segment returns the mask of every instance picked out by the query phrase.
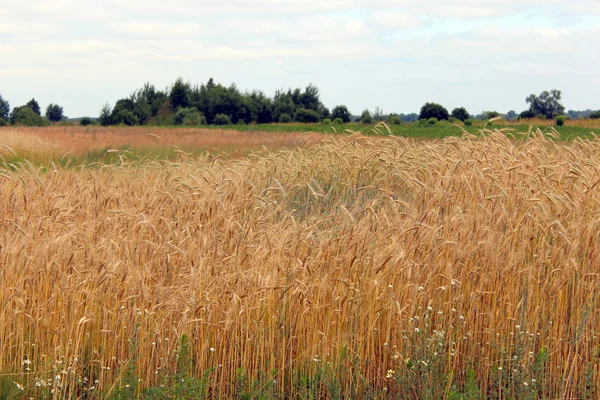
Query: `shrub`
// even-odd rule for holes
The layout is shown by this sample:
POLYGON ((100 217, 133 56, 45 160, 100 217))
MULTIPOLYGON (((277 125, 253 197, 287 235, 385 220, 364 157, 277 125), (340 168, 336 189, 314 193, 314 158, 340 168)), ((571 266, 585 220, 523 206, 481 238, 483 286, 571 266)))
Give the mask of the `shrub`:
POLYGON ((600 110, 596 110, 598 111, 595 111, 591 113, 589 118, 594 119, 600 119, 600 110))
POLYGON ((427 123, 430 125, 435 125, 440 121, 436 118, 434 117, 430 117, 432 118, 427 119, 427 123))
POLYGON ((124 109, 122 109, 122 110, 118 112, 115 119, 117 124, 122 124, 126 125, 131 126, 137 125, 139 122, 138 117, 132 112, 128 110, 124 109))
POLYGON ((295 119, 297 122, 308 123, 313 123, 320 122, 321 120, 321 115, 318 111, 302 108, 301 108, 296 111, 295 115, 295 119))
POLYGON ((388 122, 393 125, 399 125, 402 123, 401 119, 398 115, 392 114, 394 115, 390 115, 388 119, 388 122))
POLYGON ((342 118, 335 118, 333 122, 333 123, 337 125, 341 125, 344 124, 344 120, 343 122, 342 118))
POLYGON ((5 119, 0 117, 0 126, 6 126, 8 125, 8 121, 5 119))
POLYGON ((214 119, 213 122, 214 125, 231 125, 231 119, 228 115, 224 114, 217 114, 214 119))
POLYGON ((325 125, 330 125, 332 122, 330 118, 326 118, 321 122, 325 125))
POLYGON ((566 118, 565 117, 565 116, 560 115, 555 118, 556 127, 557 126, 564 126, 566 118))
POLYGON ((434 103, 427 103, 420 109, 419 119, 426 119, 435 118, 438 120, 446 120, 449 118, 449 114, 446 108, 438 104, 434 103))
POLYGON ((473 120, 469 118, 470 119, 466 119, 464 122, 465 126, 471 126, 473 124, 473 120))
POLYGON ((282 114, 281 114, 279 119, 279 123, 291 123, 292 121, 291 115, 284 113, 282 114))
POLYGON ((89 117, 82 117, 79 123, 82 126, 94 125, 95 123, 96 122, 89 117))
POLYGON ((204 115, 195 108, 179 108, 177 112, 173 118, 174 125, 195 126, 206 124, 206 119, 204 115))
POLYGON ((63 108, 56 104, 52 104, 52 103, 47 106, 47 107, 45 115, 48 120, 54 122, 59 122, 64 119, 64 115, 63 108))

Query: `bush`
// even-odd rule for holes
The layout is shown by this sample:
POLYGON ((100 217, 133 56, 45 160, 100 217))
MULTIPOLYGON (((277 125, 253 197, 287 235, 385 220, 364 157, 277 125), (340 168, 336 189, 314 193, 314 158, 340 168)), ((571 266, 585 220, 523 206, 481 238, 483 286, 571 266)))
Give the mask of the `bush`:
POLYGON ((8 121, 5 119, 0 117, 0 127, 5 126, 7 126, 8 125, 8 121))
POLYGON ((560 115, 555 118, 556 127, 557 126, 564 126, 566 118, 565 117, 565 116, 560 115))
POLYGON ((131 126, 137 125, 139 122, 138 117, 132 112, 125 109, 121 109, 116 116, 115 120, 117 124, 122 124, 126 125, 131 126))
POLYGON ((466 119, 464 122, 465 126, 471 126, 473 124, 473 120, 469 118, 470 119, 466 119))
POLYGON ((296 111, 295 115, 295 119, 297 122, 306 123, 313 123, 320 122, 321 120, 321 113, 318 112, 314 110, 304 109, 306 108, 301 108, 296 111))
POLYGON ((231 125, 231 119, 228 115, 224 114, 217 114, 214 119, 213 122, 214 125, 231 125))
POLYGON ((446 108, 438 104, 434 103, 427 103, 420 109, 419 119, 426 119, 435 118, 438 120, 446 120, 449 118, 449 114, 446 108))
POLYGON ((197 126, 201 125, 206 124, 206 119, 203 114, 194 108, 179 108, 173 118, 174 125, 193 126, 197 126))
POLYGON ((83 117, 79 122, 80 125, 82 126, 95 125, 95 121, 93 120, 89 117, 83 117))
POLYGON ((437 118, 433 117, 428 119, 427 118, 427 123, 430 125, 435 125, 440 121, 437 118))
POLYGON ((393 125, 399 125, 402 123, 401 118, 397 115, 390 115, 388 119, 388 122, 393 125))
POLYGON ((291 123, 292 121, 291 115, 284 113, 282 114, 281 114, 279 119, 279 123, 291 123))
POLYGON ((344 124, 344 120, 343 122, 342 118, 335 118, 333 122, 334 124, 338 125, 342 125, 344 124))
POLYGON ((598 111, 595 111, 591 113, 589 118, 594 119, 600 119, 600 110, 596 110, 598 111))
POLYGON ((327 118, 326 118, 321 122, 325 125, 330 125, 332 123, 331 119, 327 118))

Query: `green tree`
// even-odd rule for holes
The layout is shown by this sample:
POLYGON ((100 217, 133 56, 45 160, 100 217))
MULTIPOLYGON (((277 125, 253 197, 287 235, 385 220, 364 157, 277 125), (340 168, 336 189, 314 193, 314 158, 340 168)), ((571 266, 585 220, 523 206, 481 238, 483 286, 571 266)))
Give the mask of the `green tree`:
POLYGON ((594 119, 600 119, 600 110, 596 110, 598 111, 594 111, 591 113, 589 118, 594 119))
POLYGON ((526 101, 530 106, 529 110, 537 114, 544 115, 547 119, 551 119, 556 116, 564 114, 565 108, 560 102, 561 98, 561 90, 551 90, 550 92, 544 91, 538 96, 532 94, 526 98, 526 101))
POLYGON ((461 108, 456 108, 452 111, 451 116, 459 120, 464 122, 467 118, 468 120, 470 116, 466 109, 463 107, 459 107, 461 108))
POLYGON ((424 119, 428 120, 431 118, 435 118, 438 120, 449 120, 449 114, 446 108, 439 104, 435 103, 427 103, 421 107, 421 111, 420 109, 419 119, 424 119))
POLYGON ((362 113, 360 118, 360 122, 363 124, 372 124, 373 122, 373 118, 369 110, 367 109, 365 109, 362 113))
POLYGON ((41 109, 38 103, 35 99, 36 98, 32 98, 26 105, 28 107, 32 110, 39 116, 41 116, 41 109))
POLYGON ((3 98, 1 94, 0 95, 0 119, 5 121, 8 120, 10 112, 10 105, 8 101, 4 99, 3 98))
POLYGON ((79 122, 80 125, 83 126, 94 125, 95 123, 95 121, 89 117, 83 117, 79 122))
POLYGON ((47 107, 45 115, 48 120, 52 122, 60 122, 63 118, 64 117, 63 108, 56 104, 55 104, 50 103, 47 107))
POLYGON ((334 120, 338 118, 340 118, 344 123, 348 123, 351 119, 351 115, 348 109, 345 105, 337 105, 332 111, 332 117, 334 120))
POLYGON ((13 109, 10 115, 10 120, 13 125, 30 126, 44 126, 48 125, 48 121, 36 113, 28 106, 21 106, 13 109))
POLYGON ((104 126, 112 125, 113 124, 112 117, 111 108, 108 102, 102 107, 102 108, 98 119, 101 125, 104 126))
POLYGON ((175 125, 193 126, 197 126, 201 125, 206 124, 206 118, 195 108, 181 108, 174 114, 173 121, 175 125))
POLYGON ((184 82, 180 76, 175 82, 172 87, 169 95, 169 99, 173 108, 176 109, 180 107, 184 108, 188 106, 189 102, 190 90, 191 89, 189 84, 184 82))

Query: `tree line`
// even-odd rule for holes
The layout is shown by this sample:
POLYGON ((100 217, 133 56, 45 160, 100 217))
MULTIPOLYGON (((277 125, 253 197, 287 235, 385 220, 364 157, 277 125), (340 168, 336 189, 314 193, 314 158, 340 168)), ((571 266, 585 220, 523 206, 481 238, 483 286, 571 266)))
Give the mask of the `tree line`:
MULTIPOLYGON (((112 107, 108 102, 103 106, 97 118, 85 117, 80 120, 80 125, 99 124, 104 126, 115 125, 174 125, 189 126, 210 125, 289 123, 336 123, 359 122, 367 124, 383 121, 393 124, 422 120, 431 123, 442 120, 462 121, 466 124, 471 124, 473 119, 489 119, 500 116, 507 119, 532 118, 554 118, 565 115, 565 108, 561 103, 561 90, 544 91, 539 95, 532 94, 525 99, 529 107, 519 114, 512 110, 505 114, 494 111, 486 111, 478 115, 472 115, 463 107, 454 108, 451 112, 438 103, 425 103, 418 114, 385 114, 377 107, 373 113, 366 108, 359 116, 353 116, 346 105, 337 105, 331 111, 322 103, 318 87, 310 84, 303 89, 299 88, 276 91, 271 98, 261 91, 242 92, 234 85, 224 86, 210 78, 205 84, 193 85, 179 78, 169 87, 161 91, 149 82, 126 98, 119 99, 112 107)), ((0 95, 0 125, 42 126, 66 120, 62 107, 56 104, 49 104, 43 117, 39 104, 34 98, 24 105, 10 109, 10 103, 0 95)), ((567 118, 600 118, 600 111, 578 111, 568 110, 567 118)))

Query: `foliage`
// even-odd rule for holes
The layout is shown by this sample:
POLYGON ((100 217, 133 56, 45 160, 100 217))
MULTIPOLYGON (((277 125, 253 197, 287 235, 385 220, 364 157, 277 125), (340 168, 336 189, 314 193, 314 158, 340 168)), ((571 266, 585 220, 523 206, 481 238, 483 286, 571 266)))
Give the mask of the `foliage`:
POLYGON ((421 111, 420 109, 419 119, 425 119, 429 120, 431 118, 435 118, 438 120, 448 120, 449 114, 446 108, 439 104, 435 103, 427 103, 421 107, 421 111))
POLYGON ((440 121, 437 118, 433 117, 432 117, 428 119, 427 122, 430 125, 435 125, 440 121))
POLYGON ((62 107, 56 104, 55 104, 50 103, 47 107, 45 115, 48 120, 52 122, 59 122, 64 118, 63 109, 62 107))
POLYGON ((112 124, 111 112, 111 108, 109 104, 110 103, 105 103, 100 112, 100 114, 98 120, 102 126, 107 126, 112 124))
POLYGON ((48 120, 47 120, 36 113, 28 106, 21 106, 13 109, 10 115, 10 120, 11 124, 15 125, 28 126, 45 126, 49 125, 48 120))
POLYGON ((308 123, 316 123, 321 121, 321 113, 317 111, 309 109, 301 108, 296 111, 295 117, 295 121, 297 122, 308 123))
POLYGON ((351 115, 348 109, 345 105, 337 105, 332 111, 332 117, 334 120, 340 118, 343 122, 344 123, 349 123, 351 119, 351 115))
POLYGON ((470 119, 466 119, 464 122, 465 126, 471 126, 473 124, 473 120, 469 118, 470 119))
POLYGON ((28 107, 32 110, 39 116, 41 116, 41 109, 38 102, 34 99, 36 98, 32 98, 26 105, 28 107))
POLYGON ((290 115, 286 113, 284 113, 279 116, 279 122, 282 123, 291 123, 292 121, 292 119, 290 115))
POLYGON ((9 118, 10 110, 10 104, 8 100, 3 99, 2 95, 0 93, 0 119, 6 120, 9 118))
MULTIPOLYGON (((112 117, 112 121, 118 124, 122 124, 130 126, 138 125, 139 121, 138 117, 132 112, 126 109, 121 109, 112 117)), ((116 112, 113 108, 113 114, 116 112)))
POLYGON ((565 108, 560 102, 561 98, 561 90, 551 90, 550 92, 544 91, 538 96, 532 94, 526 98, 526 102, 530 105, 530 110, 537 114, 544 115, 546 119, 551 119, 555 116, 564 114, 565 108))
POLYGON ((484 119, 486 119, 487 120, 499 117, 502 115, 497 111, 483 111, 484 119))
POLYGON ((374 120, 369 110, 367 109, 365 109, 362 113, 360 118, 360 122, 363 124, 372 124, 374 120))
POLYGON ((345 123, 344 122, 342 118, 335 118, 333 122, 333 123, 337 125, 341 125, 345 123))
POLYGON ((508 120, 513 120, 517 118, 518 116, 514 110, 511 110, 507 112, 506 116, 508 120))
POLYGON ((206 119, 197 109, 193 108, 180 108, 175 114, 173 118, 174 125, 195 126, 206 125, 206 119))
POLYGON ((401 117, 395 114, 391 114, 388 118, 388 122, 393 125, 400 125, 402 122, 401 117))
POLYGON ((564 126, 566 118, 562 115, 558 115, 560 116, 556 116, 555 119, 556 126, 564 126))
POLYGON ((332 119, 327 118, 323 119, 322 123, 325 125, 331 125, 332 121, 330 120, 332 119))
POLYGON ((217 114, 214 119, 213 122, 215 125, 229 125, 232 123, 231 119, 228 115, 224 114, 217 114))
POLYGON ((453 109, 452 113, 452 117, 464 122, 465 120, 470 118, 470 114, 468 112, 464 107, 459 107, 461 108, 457 108, 453 109))
POLYGON ((530 109, 524 111, 519 114, 519 118, 524 119, 528 119, 535 118, 537 114, 534 110, 530 109))
POLYGON ((172 87, 169 95, 169 99, 172 106, 176 109, 180 107, 184 108, 188 106, 189 102, 189 98, 191 90, 189 83, 185 83, 181 77, 175 81, 172 87))
POLYGON ((596 110, 598 111, 594 111, 590 114, 589 118, 592 119, 600 119, 600 110, 596 110))
POLYGON ((82 126, 96 125, 96 121, 89 117, 84 117, 80 119, 79 124, 82 126))

